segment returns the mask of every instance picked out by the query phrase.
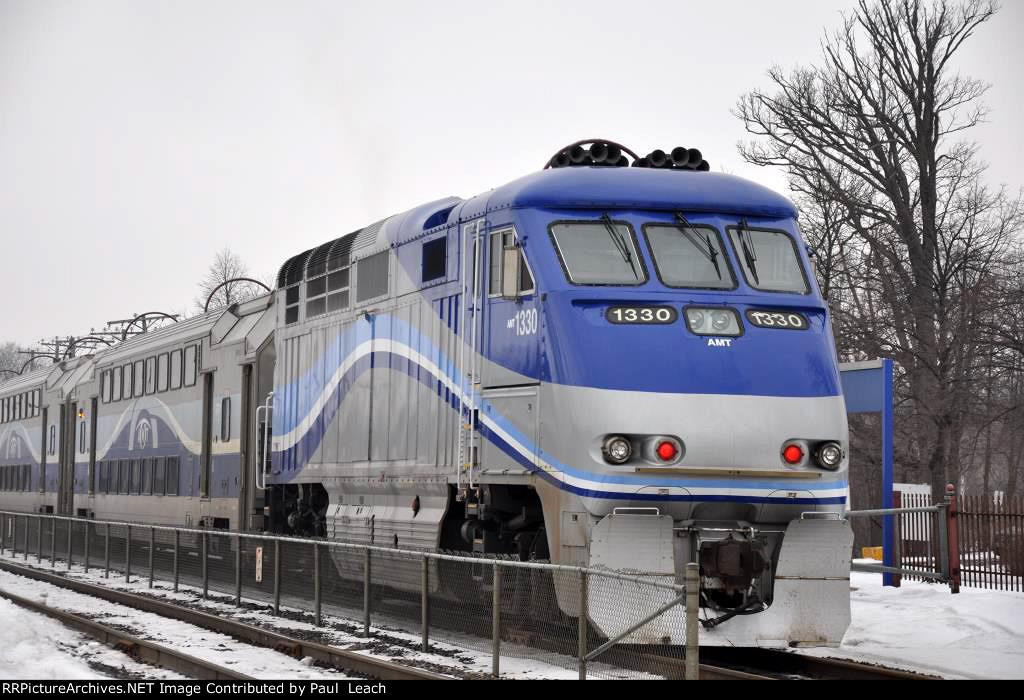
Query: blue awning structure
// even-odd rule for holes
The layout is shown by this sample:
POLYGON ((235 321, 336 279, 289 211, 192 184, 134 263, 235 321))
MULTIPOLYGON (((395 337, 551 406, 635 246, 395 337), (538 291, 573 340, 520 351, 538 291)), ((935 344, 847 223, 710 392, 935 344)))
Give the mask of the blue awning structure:
MULTIPOLYGON (((847 413, 880 413, 882 417, 882 509, 893 508, 893 490, 894 474, 893 455, 894 435, 893 412, 893 362, 890 358, 870 361, 840 364, 840 373, 847 413)), ((892 514, 883 517, 883 565, 894 566, 894 523, 892 514)), ((893 586, 893 574, 883 572, 883 586, 893 586)))

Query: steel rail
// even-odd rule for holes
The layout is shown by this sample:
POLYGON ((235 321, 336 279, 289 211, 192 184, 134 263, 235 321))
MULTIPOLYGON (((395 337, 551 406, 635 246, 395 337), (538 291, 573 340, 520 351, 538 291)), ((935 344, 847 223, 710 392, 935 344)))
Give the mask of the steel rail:
POLYGON ((446 676, 421 669, 403 666, 389 661, 288 636, 234 620, 151 598, 100 586, 0 560, 0 569, 77 592, 228 635, 249 644, 277 650, 297 658, 310 657, 338 670, 353 672, 382 680, 442 680, 446 676))
POLYGON ((835 680, 939 680, 937 676, 886 667, 870 663, 832 657, 817 657, 779 649, 724 647, 702 647, 700 652, 702 661, 759 674, 810 679, 835 680))
POLYGON ((23 608, 48 616, 67 626, 85 634, 143 663, 168 669, 198 680, 257 680, 253 677, 184 653, 172 648, 142 639, 73 613, 25 598, 0 589, 0 596, 23 608))

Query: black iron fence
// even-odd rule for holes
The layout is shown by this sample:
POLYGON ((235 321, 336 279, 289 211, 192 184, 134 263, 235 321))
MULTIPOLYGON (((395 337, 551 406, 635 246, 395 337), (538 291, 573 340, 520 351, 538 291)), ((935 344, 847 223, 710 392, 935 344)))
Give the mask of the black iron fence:
POLYGON ((197 597, 209 598, 302 621, 367 639, 367 648, 391 648, 395 653, 434 652, 450 658, 466 652, 468 675, 509 675, 511 666, 543 668, 546 675, 578 677, 683 678, 685 669, 681 607, 685 588, 663 578, 533 562, 479 558, 259 534, 102 521, 43 514, 0 512, 0 557, 124 582, 136 586, 193 592, 197 597), (611 618, 616 622, 600 628, 592 621, 611 618), (667 627, 668 631, 674 643, 664 643, 667 627))

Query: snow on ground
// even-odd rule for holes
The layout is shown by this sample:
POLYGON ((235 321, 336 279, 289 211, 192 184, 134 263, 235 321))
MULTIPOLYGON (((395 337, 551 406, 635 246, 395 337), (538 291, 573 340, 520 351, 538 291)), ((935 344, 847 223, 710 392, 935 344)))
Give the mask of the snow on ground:
MULTIPOLYGON (((295 636, 407 665, 415 666, 461 678, 489 678, 491 673, 490 641, 447 630, 433 629, 429 652, 421 652, 419 631, 408 631, 409 622, 374 613, 370 639, 362 637, 361 610, 346 611, 346 616, 323 614, 324 627, 313 625, 308 602, 282 600, 281 616, 275 616, 265 602, 243 598, 244 608, 235 608, 232 597, 213 592, 204 600, 199 589, 182 584, 176 593, 168 582, 155 581, 152 590, 148 586, 148 580, 137 576, 127 585, 122 576, 112 571, 110 578, 103 578, 101 571, 94 568, 87 573, 76 563, 66 575, 71 578, 152 597, 295 636)), ((500 668, 502 678, 519 679, 577 679, 576 659, 503 641, 500 668)), ((591 663, 588 668, 592 674, 614 678, 637 678, 638 674, 605 664, 591 663)), ((0 571, 0 591, 6 586, 6 575, 21 581, 30 589, 45 586, 61 594, 80 595, 53 586, 0 571)), ((36 567, 34 558, 12 557, 8 549, 0 557, 17 565, 51 570, 47 561, 36 567)), ((84 595, 94 612, 100 605, 104 609, 113 605, 84 595)), ((131 610, 129 614, 137 620, 147 613, 131 610)), ((163 624, 182 624, 156 617, 163 624)), ((26 595, 12 587, 11 593, 26 595)), ((237 666, 247 673, 249 666, 237 666)), ((216 636, 203 630, 203 634, 209 637, 216 636)), ((289 677, 307 677, 285 673, 289 677)))
MULTIPOLYGON (((342 674, 332 669, 316 667, 280 652, 242 643, 227 636, 191 625, 95 598, 0 570, 0 596, 4 591, 84 616, 133 635, 217 664, 241 670, 245 674, 260 678, 330 679, 337 680, 359 677, 342 674)), ((33 637, 31 620, 25 618, 11 634, 33 637)), ((10 601, 3 601, 10 606, 10 601)))
MULTIPOLYGON (((1024 678, 1024 593, 963 588, 959 594, 951 595, 947 586, 905 580, 901 588, 882 588, 879 574, 855 572, 851 574, 851 625, 839 649, 802 649, 798 653, 845 658, 957 678, 1024 678)), ((229 596, 213 593, 204 601, 197 589, 182 585, 176 594, 167 583, 156 582, 152 590, 142 578, 127 584, 114 573, 108 580, 95 570, 85 574, 79 565, 73 566, 70 577, 159 598, 319 642, 460 677, 487 677, 491 670, 488 640, 437 629, 428 653, 420 651, 417 631, 408 631, 408 622, 375 614, 371 639, 361 637, 361 611, 345 611, 344 615, 324 615, 325 627, 314 627, 307 603, 283 600, 282 616, 274 616, 265 603, 251 599, 239 610, 229 596)), ((501 665, 503 678, 577 678, 575 659, 503 642, 501 665)), ((238 647, 240 643, 194 627, 185 636, 190 642, 213 650, 222 661, 227 648, 238 647)), ((147 614, 124 608, 122 621, 133 629, 165 631, 183 624, 153 616, 152 622, 142 618, 147 614)), ((83 613, 119 607, 85 596, 83 613)), ((303 667, 279 668, 275 673, 296 677, 325 670, 303 667)), ((630 673, 594 664, 590 671, 605 676, 636 677, 630 673)), ((23 590, 9 589, 14 593, 41 589, 45 584, 0 572, 22 582, 23 590)), ((248 646, 238 668, 249 671, 248 646)), ((56 595, 78 595, 50 586, 56 595)), ((7 586, 7 578, 0 578, 0 590, 7 586)), ((15 564, 30 564, 19 557, 15 564)))
POLYGON ((0 597, 0 679, 7 680, 37 679, 42 680, 75 680, 117 678, 157 678, 166 680, 182 678, 178 674, 137 663, 122 653, 109 648, 85 635, 75 632, 43 614, 21 608, 5 598, 0 597))
POLYGON ((900 588, 882 587, 880 574, 851 572, 851 601, 852 623, 839 649, 807 649, 800 652, 821 656, 839 657, 931 673, 953 678, 1024 679, 1024 593, 963 588, 959 594, 951 594, 947 585, 904 580, 900 588))

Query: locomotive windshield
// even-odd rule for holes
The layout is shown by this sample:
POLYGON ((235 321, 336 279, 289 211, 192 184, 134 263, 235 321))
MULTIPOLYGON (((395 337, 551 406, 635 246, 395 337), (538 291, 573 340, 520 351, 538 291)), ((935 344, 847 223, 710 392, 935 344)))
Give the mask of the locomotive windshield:
POLYGON ((652 253, 657 273, 662 283, 669 287, 683 288, 734 289, 736 284, 731 267, 723 250, 722 242, 717 231, 711 227, 689 225, 682 223, 671 225, 651 224, 644 226, 644 232, 652 253))
POLYGON ((729 232, 747 282, 757 290, 806 294, 810 292, 807 280, 799 260, 795 241, 786 232, 775 230, 755 229, 743 225, 730 228, 729 232))
POLYGON ((551 225, 550 232, 563 266, 570 281, 579 285, 640 285, 647 281, 646 271, 640 258, 632 227, 624 222, 614 222, 606 216, 597 222, 560 222, 551 225))

